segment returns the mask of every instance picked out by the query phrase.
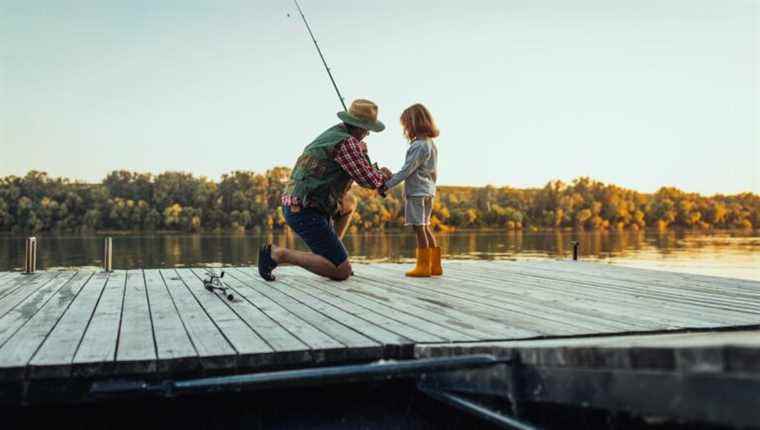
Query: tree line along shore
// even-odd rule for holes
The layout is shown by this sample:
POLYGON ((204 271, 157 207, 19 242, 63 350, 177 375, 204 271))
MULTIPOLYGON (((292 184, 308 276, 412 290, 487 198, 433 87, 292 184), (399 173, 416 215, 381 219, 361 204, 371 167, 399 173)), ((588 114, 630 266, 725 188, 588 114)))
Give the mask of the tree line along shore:
MULTIPOLYGON (((236 171, 226 174, 217 182, 185 172, 167 172, 156 175, 126 171, 114 171, 99 183, 86 183, 48 176, 45 172, 31 171, 22 177, 8 176, 0 178, 0 232, 40 232, 166 230, 191 232, 260 231, 282 229, 285 225, 280 199, 290 173, 290 168, 277 167, 263 173, 236 171)), ((704 196, 665 186, 654 193, 643 193, 580 176, 568 183, 554 180, 539 188, 440 186, 434 203, 432 224, 439 231, 484 227, 513 230, 555 228, 571 228, 588 230, 657 228, 720 229, 745 229, 760 228, 760 196, 752 193, 704 196)), ((403 226, 403 190, 398 186, 383 199, 376 192, 356 187, 352 190, 358 204, 352 224, 353 231, 366 231, 403 226)))

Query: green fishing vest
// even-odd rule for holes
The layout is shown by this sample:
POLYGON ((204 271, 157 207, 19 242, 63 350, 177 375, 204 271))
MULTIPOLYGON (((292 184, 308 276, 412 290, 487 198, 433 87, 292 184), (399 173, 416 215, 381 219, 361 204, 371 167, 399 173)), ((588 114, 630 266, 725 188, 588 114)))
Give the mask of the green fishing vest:
POLYGON ((336 125, 325 131, 306 147, 296 163, 285 191, 286 195, 298 198, 304 205, 315 208, 326 215, 332 216, 338 213, 343 198, 350 188, 353 180, 334 159, 335 146, 350 136, 341 125, 336 125))

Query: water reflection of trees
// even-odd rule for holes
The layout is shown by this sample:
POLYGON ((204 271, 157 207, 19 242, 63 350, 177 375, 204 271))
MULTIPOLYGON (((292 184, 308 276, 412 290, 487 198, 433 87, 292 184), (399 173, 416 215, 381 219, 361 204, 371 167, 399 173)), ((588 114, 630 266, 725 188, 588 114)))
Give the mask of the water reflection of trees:
MULTIPOLYGON (((718 235, 701 235, 679 231, 567 231, 529 232, 472 230, 438 235, 439 242, 447 258, 466 258, 495 259, 532 257, 571 258, 573 241, 580 241, 582 256, 599 258, 618 257, 633 257, 642 253, 666 256, 676 253, 730 251, 736 253, 760 253, 760 237, 734 232, 718 235)), ((117 236, 113 238, 114 268, 198 266, 212 264, 233 265, 253 265, 256 261, 259 246, 264 243, 272 243, 284 247, 307 250, 305 245, 294 233, 286 232, 261 235, 236 234, 232 235, 159 235, 117 236)), ((80 266, 98 266, 102 264, 103 236, 73 237, 43 236, 38 238, 38 259, 40 268, 80 266)), ((354 260, 395 261, 412 258, 416 242, 413 234, 405 231, 374 233, 357 233, 348 235, 343 242, 354 260)), ((0 236, 0 270, 17 269, 23 267, 24 237, 0 236)))

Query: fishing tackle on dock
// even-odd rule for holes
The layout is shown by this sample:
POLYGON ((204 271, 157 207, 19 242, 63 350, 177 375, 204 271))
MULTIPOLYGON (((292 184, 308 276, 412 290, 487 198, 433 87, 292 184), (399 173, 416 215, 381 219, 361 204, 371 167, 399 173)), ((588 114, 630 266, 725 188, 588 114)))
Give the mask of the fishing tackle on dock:
POLYGON ((208 278, 203 279, 204 288, 210 292, 213 292, 217 290, 221 291, 224 296, 230 301, 234 301, 234 295, 228 292, 228 287, 223 284, 222 279, 226 273, 222 270, 221 274, 216 274, 214 271, 208 270, 207 271, 208 278))

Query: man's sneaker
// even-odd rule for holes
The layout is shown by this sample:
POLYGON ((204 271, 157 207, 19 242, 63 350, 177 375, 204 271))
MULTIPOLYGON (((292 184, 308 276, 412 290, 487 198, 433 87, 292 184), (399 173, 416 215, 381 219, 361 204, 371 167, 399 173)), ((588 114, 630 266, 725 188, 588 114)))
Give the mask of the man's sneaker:
POLYGON ((258 269, 260 276, 264 279, 268 281, 274 281, 275 277, 271 272, 277 267, 277 263, 272 259, 271 254, 271 244, 261 246, 259 250, 258 269))

